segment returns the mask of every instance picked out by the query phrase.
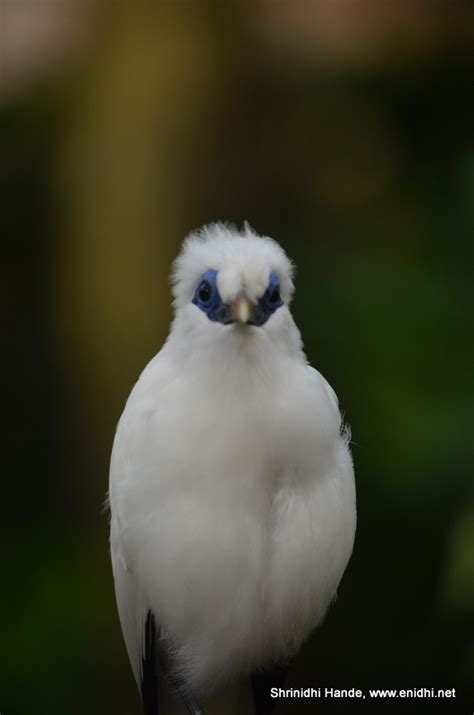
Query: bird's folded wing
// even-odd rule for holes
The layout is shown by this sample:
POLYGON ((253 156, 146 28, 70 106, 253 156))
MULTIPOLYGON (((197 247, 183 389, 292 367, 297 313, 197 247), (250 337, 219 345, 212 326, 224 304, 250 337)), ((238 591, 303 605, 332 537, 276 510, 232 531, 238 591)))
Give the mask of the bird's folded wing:
POLYGON ((143 665, 145 653, 146 626, 148 611, 148 605, 136 581, 133 573, 128 566, 123 553, 117 519, 113 515, 111 527, 111 553, 116 595, 119 616, 130 662, 139 688, 141 688, 143 672, 143 665))
POLYGON ((158 684, 158 674, 159 666, 157 662, 158 644, 158 636, 154 616, 150 610, 132 572, 127 565, 123 555, 117 525, 112 517, 111 540, 111 548, 116 597, 121 625, 131 665, 142 697, 145 715, 158 715, 159 711, 158 684))

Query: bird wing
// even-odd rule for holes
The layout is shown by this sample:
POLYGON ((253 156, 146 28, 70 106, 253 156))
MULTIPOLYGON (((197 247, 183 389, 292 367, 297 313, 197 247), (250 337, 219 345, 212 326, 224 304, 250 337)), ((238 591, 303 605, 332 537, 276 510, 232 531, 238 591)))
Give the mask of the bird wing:
POLYGON ((142 664, 144 653, 144 639, 148 608, 144 597, 137 583, 132 571, 126 562, 123 550, 120 529, 120 523, 118 515, 112 510, 111 529, 111 554, 116 596, 117 603, 121 626, 131 665, 137 682, 140 688, 142 675, 142 664))
POLYGON ((111 461, 110 476, 109 502, 111 518, 110 547, 117 605, 123 634, 132 669, 143 700, 145 715, 158 715, 158 688, 162 689, 161 675, 165 672, 164 665, 168 660, 161 637, 160 627, 151 609, 142 583, 137 574, 137 565, 133 549, 133 525, 142 518, 141 502, 138 509, 130 508, 130 497, 140 486, 140 470, 143 466, 136 456, 141 454, 141 420, 150 408, 150 395, 157 400, 163 386, 171 381, 161 352, 147 366, 133 389, 116 431, 111 461))
POLYGON ((130 662, 142 697, 145 715, 158 715, 158 689, 157 636, 154 615, 148 607, 146 600, 125 560, 121 545, 118 516, 113 515, 111 526, 111 553, 117 603, 122 630, 130 662))
POLYGON ((149 608, 145 595, 135 572, 135 564, 129 553, 130 518, 126 506, 126 496, 128 492, 128 486, 134 479, 131 456, 137 451, 138 415, 135 405, 140 402, 141 395, 149 377, 151 368, 157 363, 159 356, 155 356, 145 369, 131 392, 123 414, 117 426, 111 458, 108 502, 111 516, 110 533, 110 546, 117 605, 123 634, 129 658, 137 684, 141 688, 145 650, 147 616, 149 608))
POLYGON ((322 384, 331 404, 335 410, 339 413, 339 403, 338 398, 334 390, 327 380, 324 377, 324 376, 311 366, 308 366, 312 374, 316 374, 321 381, 322 384))

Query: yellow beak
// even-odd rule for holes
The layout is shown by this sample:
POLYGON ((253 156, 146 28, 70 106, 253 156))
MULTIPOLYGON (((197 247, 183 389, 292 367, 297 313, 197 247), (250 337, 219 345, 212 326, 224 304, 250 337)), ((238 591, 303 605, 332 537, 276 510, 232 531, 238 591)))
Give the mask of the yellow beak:
POLYGON ((234 318, 240 322, 244 324, 248 323, 251 316, 253 306, 249 298, 245 295, 241 295, 237 300, 232 306, 232 313, 234 318))

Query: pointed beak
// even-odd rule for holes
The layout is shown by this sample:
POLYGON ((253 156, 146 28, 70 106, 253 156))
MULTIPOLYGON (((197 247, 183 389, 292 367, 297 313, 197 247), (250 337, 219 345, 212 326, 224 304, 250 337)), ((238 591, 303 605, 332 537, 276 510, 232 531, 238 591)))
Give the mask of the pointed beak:
POLYGON ((231 308, 233 317, 240 322, 244 324, 248 323, 252 313, 253 305, 249 298, 244 294, 243 294, 232 304, 231 308))

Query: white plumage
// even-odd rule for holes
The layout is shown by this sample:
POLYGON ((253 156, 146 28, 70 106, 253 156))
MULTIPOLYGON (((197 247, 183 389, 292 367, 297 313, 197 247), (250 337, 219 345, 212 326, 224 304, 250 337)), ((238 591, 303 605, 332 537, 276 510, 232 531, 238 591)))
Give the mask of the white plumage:
POLYGON ((170 334, 162 350, 150 361, 131 393, 116 432, 110 471, 111 549, 118 609, 129 656, 137 681, 141 683, 147 613, 153 613, 172 675, 179 676, 182 690, 203 701, 227 683, 289 657, 322 619, 348 563, 353 545, 356 521, 353 467, 336 396, 321 374, 309 366, 303 353, 300 335, 288 308, 293 291, 292 266, 280 246, 271 239, 256 236, 246 224, 243 232, 215 223, 187 238, 174 267, 172 280, 176 312, 170 334), (215 318, 197 294, 208 271, 214 298, 231 323, 215 318), (241 300, 264 315, 262 324, 241 323, 241 300), (276 298, 267 292, 272 279, 284 303, 275 308, 276 298))

